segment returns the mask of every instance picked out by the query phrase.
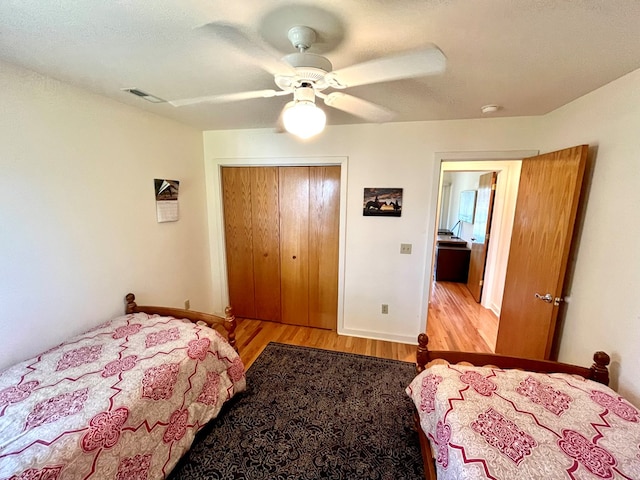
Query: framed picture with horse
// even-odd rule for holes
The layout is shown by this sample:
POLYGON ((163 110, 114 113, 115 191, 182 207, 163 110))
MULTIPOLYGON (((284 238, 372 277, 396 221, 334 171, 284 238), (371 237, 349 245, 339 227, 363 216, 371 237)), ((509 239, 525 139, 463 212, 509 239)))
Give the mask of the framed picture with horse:
POLYGON ((387 188, 378 187, 374 188, 364 188, 363 205, 363 216, 379 216, 400 217, 402 212, 402 188, 387 188))

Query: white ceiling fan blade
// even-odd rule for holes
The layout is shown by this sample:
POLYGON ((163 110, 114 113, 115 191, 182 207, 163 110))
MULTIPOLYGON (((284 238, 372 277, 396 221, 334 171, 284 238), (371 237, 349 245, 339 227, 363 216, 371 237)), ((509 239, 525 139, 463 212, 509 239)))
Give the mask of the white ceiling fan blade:
POLYGON ((254 59, 261 68, 273 75, 278 75, 295 74, 295 70, 288 64, 281 60, 281 55, 258 37, 245 30, 238 26, 226 23, 218 22, 213 22, 200 27, 219 38, 237 50, 248 55, 254 59))
POLYGON ((433 45, 420 50, 373 60, 334 71, 328 74, 325 79, 333 88, 344 88, 362 85, 443 73, 446 67, 446 57, 437 46, 433 45))
POLYGON ((373 103, 367 101, 357 97, 340 92, 334 92, 328 95, 323 96, 325 104, 329 106, 346 112, 373 122, 380 123, 389 121, 395 117, 395 112, 373 103))
POLYGON ((175 107, 179 107, 202 103, 224 103, 259 98, 267 98, 290 94, 290 91, 261 90, 252 91, 206 96, 187 99, 168 101, 168 103, 175 107))

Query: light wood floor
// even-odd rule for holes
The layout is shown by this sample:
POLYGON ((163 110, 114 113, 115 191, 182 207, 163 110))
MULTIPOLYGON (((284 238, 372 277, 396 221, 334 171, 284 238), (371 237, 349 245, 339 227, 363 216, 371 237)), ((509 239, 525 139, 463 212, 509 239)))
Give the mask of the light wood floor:
MULTIPOLYGON (((494 314, 477 304, 463 284, 448 282, 433 282, 429 312, 428 331, 430 347, 435 350, 457 350, 483 352, 494 352, 498 321, 494 314)), ((411 362, 415 361, 416 345, 338 335, 335 331, 281 324, 279 323, 239 318, 236 336, 240 353, 247 369, 270 341, 294 345, 305 346, 411 362)))
POLYGON ((238 319, 238 326, 236 332, 237 345, 242 359, 246 368, 250 366, 270 341, 294 345, 313 347, 349 353, 353 353, 410 362, 415 362, 416 346, 408 344, 338 335, 335 331, 325 330, 315 328, 287 325, 273 322, 245 319, 238 319))
POLYGON ((431 297, 428 312, 427 333, 429 337, 429 347, 435 350, 455 350, 486 353, 494 353, 498 326, 498 319, 493 312, 481 306, 471 295, 465 284, 453 282, 432 282, 431 297))

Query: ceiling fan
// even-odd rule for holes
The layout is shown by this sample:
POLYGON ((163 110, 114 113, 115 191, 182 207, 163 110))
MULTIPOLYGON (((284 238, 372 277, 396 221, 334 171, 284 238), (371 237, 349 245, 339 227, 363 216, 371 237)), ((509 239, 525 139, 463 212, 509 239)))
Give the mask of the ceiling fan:
POLYGON ((325 113, 315 105, 316 97, 321 98, 327 106, 338 109, 373 122, 381 123, 392 119, 395 113, 384 107, 340 91, 350 87, 442 73, 446 66, 446 57, 436 45, 430 45, 418 50, 380 58, 333 71, 332 63, 325 57, 308 51, 316 40, 316 32, 308 26, 293 26, 288 32, 288 38, 297 52, 278 58, 265 43, 233 25, 222 23, 210 23, 204 27, 234 47, 251 56, 261 68, 274 75, 275 84, 279 89, 268 89, 216 95, 169 101, 172 106, 179 107, 203 103, 220 103, 259 98, 267 98, 293 94, 293 100, 286 104, 281 115, 285 128, 290 132, 306 139, 322 131, 326 121, 325 113))

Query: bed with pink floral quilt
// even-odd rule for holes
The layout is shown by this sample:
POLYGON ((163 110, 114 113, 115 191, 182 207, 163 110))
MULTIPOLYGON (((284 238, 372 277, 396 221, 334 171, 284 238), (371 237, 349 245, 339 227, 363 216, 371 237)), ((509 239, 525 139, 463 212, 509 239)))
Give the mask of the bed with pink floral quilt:
POLYGON ((504 480, 547 479, 592 480, 601 479, 640 479, 640 411, 604 384, 566 373, 547 373, 436 361, 428 364, 406 389, 413 402, 419 419, 419 426, 430 445, 430 451, 438 480, 497 479, 504 480))
POLYGON ((44 353, 0 372, 0 479, 156 479, 165 478, 191 444, 195 435, 208 421, 217 416, 224 402, 245 389, 245 375, 243 363, 234 348, 214 329, 185 320, 143 313, 131 313, 115 319, 44 353))

